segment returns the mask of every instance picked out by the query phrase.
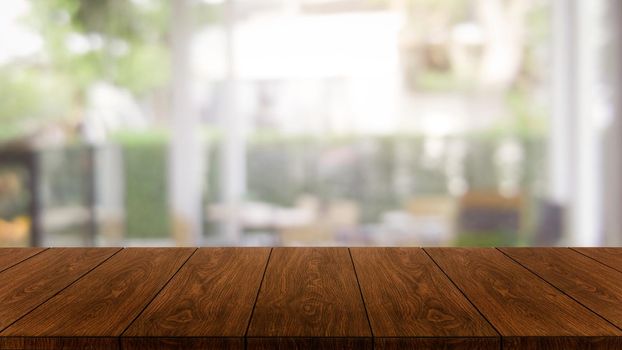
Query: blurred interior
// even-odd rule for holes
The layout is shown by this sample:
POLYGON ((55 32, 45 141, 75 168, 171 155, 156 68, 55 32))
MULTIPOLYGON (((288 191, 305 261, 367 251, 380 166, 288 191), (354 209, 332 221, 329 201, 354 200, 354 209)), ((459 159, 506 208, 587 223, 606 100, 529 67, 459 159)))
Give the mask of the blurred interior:
POLYGON ((569 246, 620 245, 622 241, 622 58, 622 3, 614 0, 102 0, 12 0, 0 4, 0 246, 171 246, 175 245, 392 246, 569 246))

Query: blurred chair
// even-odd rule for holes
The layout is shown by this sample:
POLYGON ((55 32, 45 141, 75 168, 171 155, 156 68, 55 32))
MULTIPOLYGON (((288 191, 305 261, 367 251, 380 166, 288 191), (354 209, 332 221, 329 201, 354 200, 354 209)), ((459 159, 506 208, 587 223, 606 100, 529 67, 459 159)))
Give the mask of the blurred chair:
POLYGON ((523 215, 523 195, 505 196, 495 191, 472 191, 465 194, 459 199, 459 211, 457 221, 457 234, 456 245, 463 246, 500 246, 515 245, 518 241, 522 227, 523 215))
POLYGON ((533 244, 536 246, 554 246, 559 244, 563 236, 565 215, 565 208, 560 204, 548 199, 540 199, 538 202, 538 213, 533 244))

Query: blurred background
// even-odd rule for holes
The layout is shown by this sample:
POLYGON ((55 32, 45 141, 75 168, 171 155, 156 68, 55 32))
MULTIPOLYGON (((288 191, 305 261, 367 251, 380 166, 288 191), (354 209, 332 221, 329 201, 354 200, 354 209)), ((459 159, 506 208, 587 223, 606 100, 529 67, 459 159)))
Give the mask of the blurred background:
POLYGON ((622 241, 622 39, 622 4, 616 0, 17 0, 0 2, 0 246, 219 245, 477 246, 550 245, 620 245, 622 241))

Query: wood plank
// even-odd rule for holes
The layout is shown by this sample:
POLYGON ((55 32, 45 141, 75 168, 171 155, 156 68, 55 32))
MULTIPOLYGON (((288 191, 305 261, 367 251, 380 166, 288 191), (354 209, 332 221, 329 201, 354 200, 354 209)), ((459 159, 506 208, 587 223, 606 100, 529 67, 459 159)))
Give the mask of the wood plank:
POLYGON ((0 248, 0 272, 1 272, 45 250, 45 248, 0 248))
POLYGON ((622 329, 622 273, 568 248, 504 248, 500 250, 582 304, 622 329))
POLYGON ((527 337, 503 337, 503 349, 538 350, 542 349, 549 350, 622 350, 622 339, 619 337, 592 337, 564 336, 557 336, 555 337, 537 337, 533 338, 527 337))
POLYGON ((126 248, 116 254, 110 259, 33 311, 0 333, 0 348, 23 349, 59 349, 67 347, 97 349, 118 349, 119 345, 118 337, 139 314, 196 249, 190 248, 126 248))
POLYGON ((606 349, 621 345, 620 341, 621 331, 506 256, 496 249, 444 248, 424 248, 429 254, 491 323, 501 334, 504 349, 606 349))
POLYGON ((121 341, 122 342, 121 349, 160 350, 192 350, 196 349, 215 350, 244 349, 244 339, 237 337, 224 337, 220 336, 212 338, 206 337, 161 337, 140 337, 123 337, 121 341))
POLYGON ((119 349, 118 340, 114 338, 106 337, 30 337, 26 336, 22 337, 10 337, 4 338, 0 335, 0 349, 13 350, 58 350, 56 349, 71 350, 86 349, 90 350, 119 349))
POLYGON ((312 349, 328 348, 333 349, 351 349, 353 342, 357 344, 356 348, 372 348, 371 333, 350 256, 347 248, 274 248, 266 272, 247 334, 248 349, 281 348, 312 349))
POLYGON ((622 248, 572 248, 580 253, 590 257, 610 267, 622 272, 622 248))
POLYGON ((117 248, 51 248, 1 273, 0 274, 0 281, 11 281, 0 285, 0 331, 8 326, 63 289, 121 249, 117 248))
POLYGON ((175 276, 171 281, 127 330, 122 337, 123 349, 151 349, 182 348, 193 349, 197 348, 244 349, 244 337, 270 252, 270 248, 200 248, 175 276))
POLYGON ((289 350, 294 349, 299 350, 303 349, 324 350, 347 349, 351 350, 366 349, 371 349, 371 341, 367 338, 360 338, 310 337, 269 337, 265 338, 247 338, 247 348, 255 350, 289 350))
POLYGON ((441 338, 438 337, 424 338, 417 337, 416 341, 405 337, 395 338, 384 337, 375 339, 375 349, 392 350, 408 350, 412 349, 421 350, 469 350, 500 349, 500 338, 480 337, 473 338, 461 337, 453 338, 449 337, 441 338))
POLYGON ((471 349, 499 349, 500 345, 499 335, 443 273, 421 248, 350 248, 375 340, 375 349, 400 349, 405 348, 428 349, 448 348, 471 349))

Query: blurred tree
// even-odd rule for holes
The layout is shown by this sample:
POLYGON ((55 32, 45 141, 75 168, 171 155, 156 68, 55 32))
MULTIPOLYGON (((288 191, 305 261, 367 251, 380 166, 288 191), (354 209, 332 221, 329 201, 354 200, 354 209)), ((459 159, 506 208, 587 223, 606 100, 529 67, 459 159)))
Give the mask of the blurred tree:
POLYGON ((48 0, 44 1, 30 1, 30 11, 25 21, 42 40, 43 46, 41 51, 32 56, 9 62, 0 67, 0 121, 3 126, 0 130, 0 141, 18 138, 32 138, 34 132, 52 121, 67 120, 79 121, 86 99, 86 92, 93 83, 102 81, 128 90, 138 99, 147 97, 159 88, 166 86, 170 73, 169 57, 167 46, 169 3, 163 0, 48 0))
POLYGON ((61 116, 69 110, 71 102, 70 93, 71 89, 70 82, 62 76, 49 72, 37 72, 32 69, 3 67, 0 71, 0 126, 0 141, 16 139, 21 135, 32 132, 37 123, 47 122, 61 116))
POLYGON ((45 44, 45 51, 49 64, 59 71, 71 77, 79 89, 83 91, 90 84, 97 80, 104 80, 119 86, 127 88, 139 96, 167 82, 169 67, 166 46, 168 15, 169 11, 168 2, 161 0, 137 0, 133 1, 117 0, 50 0, 48 1, 33 1, 30 22, 43 37, 45 44))

